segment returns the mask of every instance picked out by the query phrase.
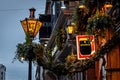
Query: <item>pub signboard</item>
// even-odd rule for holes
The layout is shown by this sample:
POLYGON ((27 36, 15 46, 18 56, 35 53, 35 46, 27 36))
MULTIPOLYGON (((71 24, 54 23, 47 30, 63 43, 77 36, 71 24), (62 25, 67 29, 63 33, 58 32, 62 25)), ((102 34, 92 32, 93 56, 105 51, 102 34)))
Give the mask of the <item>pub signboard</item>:
POLYGON ((89 59, 90 56, 94 56, 95 50, 95 46, 94 35, 80 35, 76 36, 76 38, 77 50, 77 54, 78 60, 87 59, 89 59))

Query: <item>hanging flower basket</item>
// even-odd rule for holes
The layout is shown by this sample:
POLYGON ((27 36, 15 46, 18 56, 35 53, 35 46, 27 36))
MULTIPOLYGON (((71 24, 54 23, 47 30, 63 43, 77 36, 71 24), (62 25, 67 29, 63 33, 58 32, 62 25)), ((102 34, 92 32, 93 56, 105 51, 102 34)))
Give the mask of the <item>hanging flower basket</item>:
POLYGON ((42 59, 43 55, 44 49, 42 45, 38 43, 33 42, 31 43, 20 43, 15 47, 17 47, 16 51, 16 55, 15 55, 14 59, 18 59, 20 62, 24 61, 28 61, 29 59, 29 58, 33 60, 31 61, 34 61, 38 59, 42 59))
POLYGON ((86 30, 86 26, 88 17, 89 10, 86 8, 82 9, 78 8, 76 8, 74 13, 72 17, 72 22, 75 23, 76 30, 78 33, 82 31, 85 31, 86 30))
POLYGON ((103 33, 105 29, 105 28, 109 28, 114 29, 114 22, 112 18, 108 15, 98 12, 97 11, 95 15, 90 17, 88 20, 87 28, 87 32, 90 34, 96 34, 103 33))

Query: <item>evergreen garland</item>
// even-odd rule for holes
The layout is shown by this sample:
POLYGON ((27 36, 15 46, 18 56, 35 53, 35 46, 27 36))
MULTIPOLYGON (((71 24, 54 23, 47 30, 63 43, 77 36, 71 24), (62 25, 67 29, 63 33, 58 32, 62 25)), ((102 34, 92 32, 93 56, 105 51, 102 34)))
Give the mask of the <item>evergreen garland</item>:
POLYGON ((95 61, 99 60, 101 58, 106 54, 109 53, 112 48, 114 48, 115 45, 119 42, 120 42, 120 38, 118 33, 115 33, 111 39, 107 41, 105 45, 103 46, 96 52, 94 57, 90 57, 90 59, 86 59, 81 61, 76 60, 76 61, 72 66, 72 63, 67 65, 66 68, 68 71, 69 69, 69 72, 79 71, 83 71, 86 70, 94 65, 95 61))
POLYGON ((117 43, 120 42, 120 38, 118 33, 115 33, 111 39, 107 41, 105 45, 100 47, 98 51, 97 50, 93 58, 92 55, 89 59, 81 60, 77 60, 75 57, 76 55, 71 54, 71 57, 70 56, 67 58, 74 61, 69 62, 71 61, 69 61, 65 63, 56 63, 51 65, 51 67, 49 67, 49 70, 53 71, 54 73, 58 75, 62 75, 63 74, 64 75, 78 71, 84 71, 88 69, 93 66, 94 66, 95 62, 96 61, 97 61, 105 55, 108 54, 117 43), (72 57, 73 55, 74 57, 73 59, 72 57))
POLYGON ((88 17, 88 12, 90 11, 86 8, 84 9, 76 8, 74 13, 72 17, 72 22, 75 23, 76 29, 77 32, 84 31, 85 31, 88 17))
POLYGON ((62 28, 58 30, 56 35, 56 39, 55 39, 57 47, 58 47, 58 50, 62 50, 65 44, 67 37, 66 31, 65 28, 62 28))
MULTIPOLYGON (((105 29, 108 28, 114 29, 114 25, 115 27, 113 19, 108 15, 104 13, 101 13, 97 10, 95 15, 90 17, 89 19, 88 17, 88 23, 86 28, 89 35, 90 34, 99 35, 99 34, 104 33, 105 29)), ((103 34, 103 35, 104 35, 105 34, 103 34)))

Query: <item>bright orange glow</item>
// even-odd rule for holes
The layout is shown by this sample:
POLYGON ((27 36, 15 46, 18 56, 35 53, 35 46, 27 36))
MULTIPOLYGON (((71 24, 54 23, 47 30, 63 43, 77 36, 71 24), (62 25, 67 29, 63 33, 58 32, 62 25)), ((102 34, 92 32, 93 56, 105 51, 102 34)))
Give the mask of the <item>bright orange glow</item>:
POLYGON ((34 38, 36 36, 42 25, 42 21, 41 23, 38 19, 26 19, 22 21, 21 22, 22 26, 26 34, 27 32, 30 36, 30 37, 34 38))
POLYGON ((107 3, 103 6, 106 8, 112 8, 114 6, 112 4, 108 3, 107 3))

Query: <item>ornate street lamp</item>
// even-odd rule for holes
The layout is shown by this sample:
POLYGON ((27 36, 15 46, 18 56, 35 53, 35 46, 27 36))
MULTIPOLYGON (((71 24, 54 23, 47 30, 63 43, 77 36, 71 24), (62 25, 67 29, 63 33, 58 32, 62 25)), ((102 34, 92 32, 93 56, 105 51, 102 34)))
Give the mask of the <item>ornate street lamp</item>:
POLYGON ((30 14, 29 18, 25 18, 25 19, 21 21, 22 26, 25 32, 25 35, 27 33, 30 37, 31 39, 35 39, 34 38, 40 29, 42 25, 42 22, 38 20, 40 19, 35 19, 35 18, 34 14, 35 10, 34 8, 30 8, 32 9, 28 9, 30 10, 30 14))
MULTIPOLYGON (((33 8, 29 9, 30 13, 30 14, 29 18, 25 18, 25 19, 21 21, 21 24, 23 28, 26 35, 27 36, 29 36, 31 40, 31 44, 32 42, 32 41, 35 37, 40 29, 42 25, 42 23, 39 19, 35 19, 34 13, 36 9, 33 8)), ((31 53, 33 53, 32 49, 28 52, 30 52, 28 57, 29 63, 28 76, 28 80, 32 80, 32 62, 33 54, 31 53)))

